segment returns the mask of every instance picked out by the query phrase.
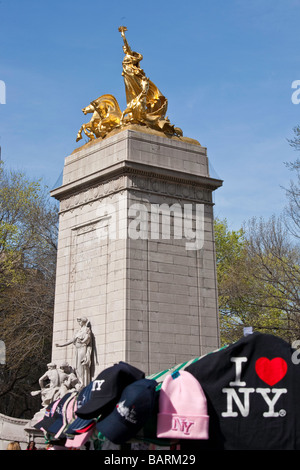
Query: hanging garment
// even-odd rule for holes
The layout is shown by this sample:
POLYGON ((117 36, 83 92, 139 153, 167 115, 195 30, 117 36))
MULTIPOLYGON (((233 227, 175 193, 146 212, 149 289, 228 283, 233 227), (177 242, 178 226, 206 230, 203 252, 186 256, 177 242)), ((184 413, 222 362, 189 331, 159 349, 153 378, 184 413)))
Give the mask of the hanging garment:
POLYGON ((86 419, 97 419, 100 415, 102 416, 107 415, 112 412, 116 403, 125 387, 135 381, 145 377, 145 373, 137 368, 120 360, 119 363, 105 369, 91 382, 92 387, 90 397, 82 406, 77 409, 76 413, 79 418, 86 419))
POLYGON ((199 381, 206 396, 209 419, 209 439, 205 441, 181 441, 182 450, 194 449, 233 450, 300 450, 300 364, 295 360, 295 352, 289 344, 280 338, 272 335, 258 333, 254 333, 241 339, 228 347, 207 355, 199 360, 188 366, 185 370, 189 372, 199 381))
POLYGON ((123 444, 135 436, 151 416, 154 408, 155 400, 155 390, 157 385, 156 381, 144 378, 140 380, 135 381, 127 386, 123 391, 119 400, 116 404, 112 413, 96 424, 96 427, 99 432, 115 444, 123 444))
POLYGON ((175 440, 180 439, 208 439, 208 433, 209 417, 207 414, 207 404, 205 395, 200 384, 194 376, 186 371, 179 371, 167 376, 162 385, 159 398, 159 410, 157 424, 157 438, 167 438, 175 440))

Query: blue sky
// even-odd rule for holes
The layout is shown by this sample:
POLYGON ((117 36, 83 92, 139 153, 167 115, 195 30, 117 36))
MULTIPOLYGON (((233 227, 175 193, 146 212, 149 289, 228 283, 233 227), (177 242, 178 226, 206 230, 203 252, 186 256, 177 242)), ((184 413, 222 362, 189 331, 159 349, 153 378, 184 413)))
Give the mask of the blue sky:
POLYGON ((281 214, 286 202, 283 186, 287 186, 291 175, 283 162, 294 160, 297 156, 286 140, 293 136, 293 127, 300 123, 300 105, 292 103, 292 82, 300 79, 300 0, 180 0, 147 2, 132 0, 90 1, 85 3, 77 0, 0 0, 0 79, 6 84, 6 104, 0 104, 0 142, 3 160, 8 167, 22 170, 31 177, 44 179, 50 188, 54 187, 63 169, 64 159, 77 147, 76 134, 81 125, 87 120, 80 110, 101 94, 110 93, 116 97, 121 108, 125 108, 125 90, 122 75, 123 43, 118 28, 122 23, 128 27, 127 38, 132 48, 142 53, 144 58, 141 64, 146 73, 168 99, 168 115, 172 123, 181 128, 186 136, 197 139, 207 148, 213 174, 224 181, 223 187, 215 193, 215 216, 227 219, 230 227, 236 229, 253 216, 268 218, 273 214, 281 214))

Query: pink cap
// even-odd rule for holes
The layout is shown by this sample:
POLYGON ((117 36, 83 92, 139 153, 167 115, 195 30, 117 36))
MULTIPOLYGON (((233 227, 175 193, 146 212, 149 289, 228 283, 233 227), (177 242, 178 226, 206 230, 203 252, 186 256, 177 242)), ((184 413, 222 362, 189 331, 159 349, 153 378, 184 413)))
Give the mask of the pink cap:
POLYGON ((88 431, 84 433, 79 435, 75 435, 73 439, 67 439, 65 443, 65 447, 68 448, 79 448, 85 444, 90 438, 93 434, 95 430, 95 424, 94 422, 94 426, 88 431))
POLYGON ((162 385, 159 397, 159 412, 157 418, 157 437, 161 438, 182 439, 208 439, 209 435, 208 429, 209 425, 209 417, 207 414, 207 401, 205 395, 201 386, 197 379, 190 373, 186 371, 181 371, 167 376, 162 385))

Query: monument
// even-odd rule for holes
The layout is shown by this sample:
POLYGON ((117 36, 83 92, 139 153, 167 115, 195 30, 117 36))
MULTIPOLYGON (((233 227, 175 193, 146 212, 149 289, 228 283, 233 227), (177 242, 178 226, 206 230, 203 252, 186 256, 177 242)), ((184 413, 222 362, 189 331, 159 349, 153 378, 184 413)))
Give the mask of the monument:
POLYGON ((105 94, 94 100, 82 110, 85 115, 91 115, 89 122, 82 125, 77 134, 77 143, 86 135, 88 141, 65 158, 62 184, 50 193, 60 204, 58 253, 53 336, 52 363, 59 365, 64 361, 73 367, 82 387, 105 368, 119 361, 125 361, 151 374, 209 352, 219 347, 218 310, 213 222, 213 193, 223 182, 210 176, 206 149, 198 141, 183 136, 182 130, 171 123, 166 115, 168 100, 146 75, 140 65, 142 55, 132 50, 125 35, 126 27, 120 27, 124 53, 123 70, 127 106, 123 112, 113 94, 105 94), (82 326, 78 332, 78 320, 82 326))

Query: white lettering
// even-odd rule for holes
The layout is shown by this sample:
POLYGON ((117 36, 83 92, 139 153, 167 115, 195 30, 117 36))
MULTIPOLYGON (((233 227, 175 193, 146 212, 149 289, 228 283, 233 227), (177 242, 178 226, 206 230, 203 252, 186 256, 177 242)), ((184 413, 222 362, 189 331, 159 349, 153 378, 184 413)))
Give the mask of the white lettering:
POLYGON ((104 380, 94 380, 93 383, 92 387, 92 391, 97 391, 101 390, 102 384, 106 381, 104 380))
POLYGON ((105 204, 103 205, 99 205, 97 212, 99 219, 96 226, 96 232, 97 236, 100 240, 104 240, 108 239, 115 240, 117 235, 116 220, 117 222, 116 215, 116 207, 112 204, 105 204))
POLYGON ((171 239, 171 212, 173 213, 174 219, 173 225, 174 229, 174 239, 182 239, 182 210, 180 204, 174 204, 170 207, 166 204, 151 204, 151 239, 159 239, 159 226, 160 212, 162 216, 162 239, 171 239))
POLYGON ((6 362, 6 347, 4 341, 0 340, 0 364, 5 364, 6 362))
POLYGON ((221 391, 227 394, 227 411, 222 413, 223 417, 238 417, 238 412, 233 410, 233 403, 234 401, 240 413, 244 417, 248 417, 250 410, 250 394, 254 392, 261 394, 265 402, 268 406, 268 410, 263 413, 263 417, 278 417, 280 414, 274 410, 275 405, 282 394, 288 393, 286 388, 281 389, 257 388, 258 389, 250 388, 239 388, 238 392, 244 394, 244 405, 238 395, 235 389, 229 388, 225 388, 221 391), (268 395, 271 393, 275 394, 272 398, 268 395))
MULTIPOLYGON (((174 455, 164 454, 162 455, 158 454, 154 455, 150 454, 148 457, 148 463, 149 465, 154 464, 166 464, 181 465, 194 464, 195 462, 195 455, 190 455, 184 454, 174 455)), ((140 461, 144 462, 144 459, 140 461)))
POLYGON ((234 382, 230 382, 229 385, 232 386, 246 386, 246 382, 241 381, 242 364, 243 362, 247 362, 247 358, 245 357, 233 357, 232 356, 231 361, 235 363, 235 367, 236 377, 234 382))
POLYGON ((134 468, 137 464, 138 460, 139 457, 127 457, 121 456, 123 457, 115 456, 113 453, 112 456, 105 457, 104 460, 104 464, 109 465, 129 465, 134 468))
POLYGON ((193 242, 186 242, 186 250, 199 250, 203 248, 204 242, 204 204, 196 204, 195 228, 194 232, 192 227, 193 223, 193 208, 192 204, 185 204, 184 209, 184 234, 186 238, 192 240, 196 240, 193 242))
POLYGON ((135 217, 129 224, 128 231, 130 239, 148 239, 148 214, 147 207, 142 204, 133 204, 129 207, 128 216, 131 217, 135 217))
POLYGON ((240 412, 243 417, 247 417, 249 415, 250 407, 250 402, 249 397, 251 392, 252 393, 256 390, 253 388, 238 388, 239 393, 244 394, 244 405, 237 394, 235 389, 229 388, 225 388, 221 390, 223 393, 227 393, 227 411, 222 413, 222 417, 235 417, 239 414, 235 411, 233 411, 233 401, 235 402, 240 412))
POLYGON ((298 365, 300 362, 300 358, 299 360, 298 356, 300 353, 297 349, 300 345, 300 340, 297 340, 292 343, 292 348, 296 350, 293 352, 291 360, 292 360, 293 364, 298 365))
POLYGON ((293 93, 291 99, 293 104, 299 104, 300 102, 300 80, 296 80, 292 82, 292 88, 294 89, 298 89, 294 92, 293 93))
POLYGON ((0 80, 0 104, 6 104, 6 86, 4 81, 0 80))
POLYGON ((150 236, 150 239, 156 240, 160 238, 165 239, 175 239, 180 240, 185 237, 187 241, 185 244, 187 250, 199 250, 203 248, 204 242, 204 204, 185 204, 182 206, 178 203, 169 206, 168 204, 152 204, 148 206, 140 203, 128 204, 127 200, 120 198, 113 204, 99 204, 97 211, 97 218, 94 222, 93 227, 99 239, 106 240, 127 239, 127 237, 133 240, 141 239, 146 241, 150 236))
POLYGON ((264 418, 265 417, 278 417, 279 413, 274 411, 274 407, 279 398, 282 394, 287 393, 287 389, 273 389, 271 390, 267 388, 265 389, 261 388, 257 388, 255 392, 260 393, 269 407, 268 411, 263 413, 264 418), (272 400, 268 395, 271 392, 275 394, 272 400))

